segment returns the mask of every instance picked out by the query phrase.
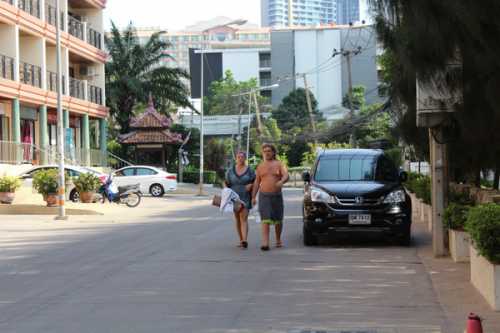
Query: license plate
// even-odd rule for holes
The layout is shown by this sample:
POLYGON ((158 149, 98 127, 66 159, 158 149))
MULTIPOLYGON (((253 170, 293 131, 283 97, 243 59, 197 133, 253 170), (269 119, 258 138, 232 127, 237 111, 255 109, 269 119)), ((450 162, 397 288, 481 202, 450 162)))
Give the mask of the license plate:
POLYGON ((370 225, 371 223, 371 215, 369 214, 350 214, 349 217, 349 224, 354 225, 370 225))

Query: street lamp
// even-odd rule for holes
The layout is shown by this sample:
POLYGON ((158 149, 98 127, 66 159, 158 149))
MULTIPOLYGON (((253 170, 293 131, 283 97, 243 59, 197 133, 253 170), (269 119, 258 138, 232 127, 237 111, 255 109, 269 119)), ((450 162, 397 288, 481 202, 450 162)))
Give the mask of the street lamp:
MULTIPOLYGON (((256 88, 249 91, 238 94, 233 95, 231 96, 236 97, 248 95, 249 100, 248 111, 247 133, 247 138, 246 153, 247 159, 249 156, 249 152, 250 134, 251 120, 251 116, 252 98, 255 96, 256 92, 264 90, 271 90, 275 89, 279 87, 279 84, 273 84, 273 85, 256 88)), ((255 101, 257 104, 257 100, 255 97, 255 101)), ((256 105, 256 108, 258 108, 258 105, 256 105)))
MULTIPOLYGON (((203 48, 204 44, 202 42, 202 49, 194 52, 200 54, 201 64, 201 70, 200 85, 201 89, 200 94, 200 163, 199 172, 200 170, 199 179, 199 190, 198 195, 200 196, 204 195, 203 190, 204 178, 203 180, 204 168, 204 102, 204 59, 204 55, 206 50, 203 48)), ((245 24, 248 20, 238 19, 221 25, 221 26, 236 25, 241 25, 245 24)))

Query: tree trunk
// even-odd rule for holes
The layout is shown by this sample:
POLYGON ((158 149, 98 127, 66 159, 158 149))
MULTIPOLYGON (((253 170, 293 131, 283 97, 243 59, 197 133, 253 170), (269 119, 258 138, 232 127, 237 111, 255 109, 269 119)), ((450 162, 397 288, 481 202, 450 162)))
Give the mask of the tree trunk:
POLYGON ((500 181, 500 167, 496 167, 494 177, 493 188, 497 190, 499 189, 500 181))

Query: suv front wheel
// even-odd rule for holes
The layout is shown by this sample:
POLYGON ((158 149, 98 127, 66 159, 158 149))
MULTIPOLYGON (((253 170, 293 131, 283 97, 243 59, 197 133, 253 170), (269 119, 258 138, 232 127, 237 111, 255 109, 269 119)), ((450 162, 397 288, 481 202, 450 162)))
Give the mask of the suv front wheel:
POLYGON ((317 245, 317 237, 313 235, 312 231, 305 226, 303 226, 303 241, 305 246, 312 246, 317 245))

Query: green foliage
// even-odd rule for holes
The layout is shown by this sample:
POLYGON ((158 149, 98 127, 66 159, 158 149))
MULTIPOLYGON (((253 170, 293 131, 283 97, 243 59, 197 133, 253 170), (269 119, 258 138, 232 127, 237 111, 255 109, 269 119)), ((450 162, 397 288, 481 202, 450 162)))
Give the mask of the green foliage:
POLYGON ((41 170, 36 172, 33 177, 33 186, 37 192, 43 195, 53 194, 57 194, 58 190, 58 169, 47 169, 45 170, 41 170))
POLYGON ((448 198, 450 203, 455 203, 461 205, 471 206, 475 204, 471 197, 470 197, 469 193, 465 192, 454 191, 453 189, 450 189, 448 194, 448 198))
MULTIPOLYGON (((210 86, 208 95, 204 99, 204 111, 206 115, 221 115, 240 114, 240 112, 247 113, 248 111, 248 95, 244 97, 236 97, 232 96, 258 88, 258 82, 256 78, 253 78, 247 81, 237 82, 234 77, 231 71, 227 69, 222 80, 212 82, 210 86)), ((257 97, 259 105, 265 104, 265 99, 259 95, 257 97)))
POLYGON ((94 192, 98 190, 101 185, 101 182, 99 178, 95 175, 91 173, 81 173, 79 176, 74 179, 72 179, 76 189, 79 193, 86 192, 94 192))
POLYGON ((209 170, 214 170, 218 176, 223 177, 226 164, 226 162, 232 159, 231 154, 231 139, 214 138, 209 140, 204 150, 205 158, 205 167, 209 170))
POLYGON ((450 203, 445 210, 443 215, 443 219, 445 226, 450 229, 457 230, 463 230, 467 217, 468 213, 472 206, 468 206, 456 203, 450 203))
POLYGON ((322 150, 329 149, 349 149, 353 147, 349 144, 345 143, 332 142, 327 144, 320 144, 316 145, 312 144, 308 144, 308 150, 302 154, 301 167, 312 167, 315 161, 317 156, 317 152, 322 150))
MULTIPOLYGON (((287 131, 297 126, 303 129, 304 128, 310 127, 310 118, 308 110, 306 95, 306 90, 302 88, 298 88, 285 97, 277 109, 273 111, 273 118, 275 118, 279 126, 282 131, 287 131)), ((312 93, 310 93, 311 99, 311 103, 314 117, 316 122, 322 121, 322 114, 317 109, 318 102, 312 93)))
MULTIPOLYGON (((193 169, 195 170, 184 172, 183 175, 183 182, 187 183, 191 183, 198 184, 199 182, 199 170, 193 169)), ((204 169, 204 183, 207 184, 213 184, 216 182, 217 178, 217 173, 214 171, 205 171, 204 169)))
POLYGON ((409 172, 408 175, 408 179, 406 183, 405 182, 405 186, 410 192, 415 193, 416 189, 416 184, 418 179, 424 175, 421 175, 421 174, 413 172, 409 172))
POLYGON ((401 148, 397 147, 393 148, 385 150, 385 153, 387 156, 394 164, 398 168, 402 166, 403 160, 402 152, 401 148))
POLYGON ((414 181, 414 188, 416 196, 420 199, 426 204, 431 204, 431 178, 428 176, 421 176, 414 181))
POLYGON ((110 109, 111 116, 115 118, 120 128, 120 133, 129 133, 129 122, 136 104, 141 102, 146 104, 150 92, 154 97, 155 105, 159 112, 166 113, 174 105, 192 107, 188 97, 188 89, 181 79, 190 77, 183 69, 166 67, 162 61, 171 57, 166 51, 169 47, 169 43, 165 42, 162 36, 164 32, 155 33, 144 43, 140 43, 135 29, 131 23, 125 30, 121 31, 112 23, 111 33, 105 37, 106 48, 109 53, 109 60, 106 64, 106 87, 107 105, 110 109))
POLYGON ((21 181, 19 177, 13 176, 4 176, 0 177, 0 192, 15 192, 21 185, 21 181))
POLYGON ((493 263, 500 264, 500 205, 489 203, 471 208, 466 218, 465 229, 469 234, 475 246, 479 253, 493 263))
MULTIPOLYGON (((357 85, 359 86, 353 86, 353 93, 352 91, 353 96, 352 101, 354 111, 355 110, 361 110, 365 105, 365 92, 366 88, 363 86, 357 85)), ((342 104, 345 108, 350 109, 349 97, 349 93, 347 93, 344 97, 342 101, 342 104)))

